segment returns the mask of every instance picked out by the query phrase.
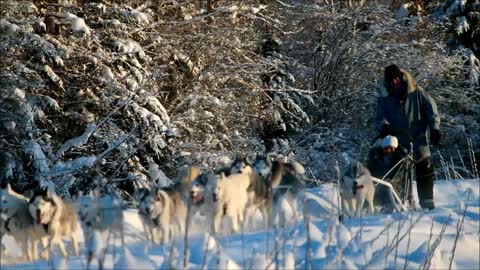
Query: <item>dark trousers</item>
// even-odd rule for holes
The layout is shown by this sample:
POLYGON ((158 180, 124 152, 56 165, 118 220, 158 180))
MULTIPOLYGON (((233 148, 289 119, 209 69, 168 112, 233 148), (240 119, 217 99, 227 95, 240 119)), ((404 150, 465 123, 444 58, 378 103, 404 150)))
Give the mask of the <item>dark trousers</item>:
POLYGON ((417 191, 420 202, 420 206, 423 208, 433 209, 434 207, 433 195, 434 177, 434 167, 429 157, 420 162, 416 164, 416 170, 415 168, 416 173, 417 191))

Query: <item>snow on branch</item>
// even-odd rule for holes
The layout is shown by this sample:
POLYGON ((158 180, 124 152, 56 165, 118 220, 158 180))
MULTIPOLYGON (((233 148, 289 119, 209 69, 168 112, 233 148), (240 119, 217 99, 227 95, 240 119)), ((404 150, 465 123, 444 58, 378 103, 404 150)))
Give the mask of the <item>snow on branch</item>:
POLYGON ((51 169, 50 172, 50 176, 55 177, 62 176, 68 174, 85 167, 90 167, 94 164, 98 157, 94 156, 88 156, 86 157, 80 157, 65 163, 61 162, 57 162, 51 169))
POLYGON ((459 35, 468 32, 468 31, 470 28, 470 26, 465 16, 461 16, 463 17, 460 17, 459 22, 457 26, 457 34, 459 35))
POLYGON ((80 136, 69 140, 62 145, 55 155, 55 160, 58 160, 64 153, 64 152, 73 147, 76 147, 85 144, 88 140, 89 138, 95 130, 97 126, 94 124, 89 124, 86 129, 84 133, 80 136))
POLYGON ((67 12, 67 13, 64 14, 64 16, 71 24, 71 29, 75 32, 79 32, 84 34, 88 36, 89 34, 90 36, 90 29, 86 24, 84 20, 85 19, 80 18, 73 14, 67 12))
POLYGON ((468 59, 470 63, 471 67, 470 74, 470 78, 472 87, 475 87, 479 85, 480 83, 480 61, 474 54, 472 50, 468 49, 465 53, 465 55, 468 59))
POLYGON ((160 187, 167 187, 172 185, 173 181, 168 177, 163 172, 156 163, 152 162, 150 165, 148 170, 151 182, 157 183, 156 184, 160 187))
POLYGON ((43 182, 41 178, 45 177, 49 171, 49 167, 47 161, 47 159, 41 148, 41 147, 36 141, 32 139, 33 140, 25 141, 23 144, 25 154, 26 154, 32 157, 32 164, 35 169, 36 173, 36 180, 42 183, 43 182))

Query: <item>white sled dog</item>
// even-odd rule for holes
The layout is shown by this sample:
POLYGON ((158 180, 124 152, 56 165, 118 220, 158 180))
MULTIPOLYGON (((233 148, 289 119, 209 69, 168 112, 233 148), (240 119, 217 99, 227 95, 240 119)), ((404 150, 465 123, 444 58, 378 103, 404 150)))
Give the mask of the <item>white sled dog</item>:
POLYGON ((367 201, 369 206, 368 209, 369 214, 374 214, 374 208, 373 201, 375 190, 374 184, 371 179, 371 175, 368 169, 358 161, 350 163, 340 180, 340 192, 344 213, 350 216, 357 215, 355 216, 360 216, 362 212, 365 201, 367 201))
MULTIPOLYGON (((114 237, 117 233, 121 239, 122 247, 124 244, 124 216, 120 201, 116 198, 112 196, 105 196, 101 197, 97 194, 91 192, 87 195, 79 194, 75 201, 75 205, 77 210, 77 214, 81 224, 87 249, 88 264, 92 261, 94 257, 103 254, 95 254, 93 241, 94 241, 94 232, 100 232, 104 234, 112 234, 114 237)), ((103 265, 103 258, 98 256, 99 265, 103 265)), ((103 243, 103 252, 108 243, 103 243)))
POLYGON ((17 193, 11 188, 9 184, 5 184, 0 187, 0 213, 2 222, 0 229, 1 233, 0 241, 4 234, 9 234, 19 243, 26 256, 27 260, 33 260, 37 259, 37 245, 40 240, 45 248, 46 244, 46 234, 42 226, 35 224, 34 220, 29 213, 28 204, 28 199, 25 197, 17 193))
POLYGON ((214 228, 216 233, 220 232, 220 228, 223 217, 228 217, 231 221, 233 232, 238 232, 240 224, 242 227, 245 219, 246 210, 249 205, 249 195, 247 190, 250 185, 250 176, 246 174, 234 174, 227 177, 225 175, 221 174, 216 181, 215 185, 215 189, 213 193, 213 199, 215 203, 214 228))
POLYGON ((249 176, 251 175, 252 171, 251 165, 247 158, 241 158, 238 155, 231 165, 223 168, 214 172, 205 172, 199 175, 192 183, 190 191, 189 206, 190 204, 190 219, 198 213, 205 218, 207 228, 209 228, 212 233, 215 231, 214 224, 215 208, 215 204, 213 200, 213 195, 216 185, 218 177, 223 173, 226 176, 237 174, 245 174, 249 176))
POLYGON ((36 191, 31 199, 30 199, 28 208, 31 215, 37 224, 41 224, 44 228, 48 236, 48 250, 44 250, 43 257, 48 260, 50 254, 53 250, 55 244, 59 246, 61 252, 64 257, 68 255, 63 242, 62 238, 66 237, 71 238, 74 256, 78 256, 77 222, 77 218, 74 206, 70 203, 65 201, 47 188, 41 188, 36 191))

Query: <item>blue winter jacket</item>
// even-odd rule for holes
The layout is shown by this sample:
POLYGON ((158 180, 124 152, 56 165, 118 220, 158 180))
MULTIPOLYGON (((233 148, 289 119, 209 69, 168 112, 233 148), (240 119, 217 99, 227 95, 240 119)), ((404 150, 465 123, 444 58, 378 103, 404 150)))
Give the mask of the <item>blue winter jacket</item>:
POLYGON ((408 71, 402 69, 403 77, 402 79, 408 83, 408 92, 405 100, 401 100, 389 94, 383 79, 380 85, 380 95, 377 101, 377 110, 375 122, 376 129, 379 131, 384 124, 389 124, 394 134, 399 139, 399 144, 409 150, 411 141, 413 144, 414 156, 417 161, 430 156, 428 130, 436 129, 439 130, 440 126, 440 118, 436 104, 432 98, 422 89, 416 85, 416 81, 408 71))

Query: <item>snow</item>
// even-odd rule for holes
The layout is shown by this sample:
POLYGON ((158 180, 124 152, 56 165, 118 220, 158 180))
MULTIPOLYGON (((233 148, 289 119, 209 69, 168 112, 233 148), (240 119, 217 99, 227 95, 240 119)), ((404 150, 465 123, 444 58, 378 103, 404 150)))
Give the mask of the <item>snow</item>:
POLYGON ((75 32, 81 32, 88 36, 89 35, 91 30, 90 29, 86 24, 84 20, 85 19, 80 18, 73 14, 66 12, 64 15, 65 18, 70 21, 71 25, 71 29, 75 32))
POLYGON ((465 16, 461 16, 463 17, 460 17, 459 22, 457 26, 457 34, 459 35, 463 33, 466 33, 470 28, 468 21, 465 16))
POLYGON ((90 167, 94 164, 97 159, 95 156, 88 156, 84 157, 79 157, 71 161, 67 162, 57 162, 51 169, 49 173, 50 176, 54 177, 72 173, 82 168, 86 167, 90 167))
POLYGON ((25 92, 23 90, 16 88, 15 87, 13 91, 10 95, 11 98, 15 98, 23 101, 24 99, 25 101, 25 92))
POLYGON ((52 82, 56 83, 59 87, 63 89, 63 82, 61 78, 57 75, 49 65, 45 65, 39 69, 43 70, 45 72, 52 82))
POLYGON ((478 85, 480 76, 480 61, 475 55, 471 49, 467 49, 465 52, 465 55, 468 59, 471 66, 470 75, 470 77, 472 88, 476 87, 478 85))
POLYGON ((157 184, 158 186, 163 187, 167 187, 172 185, 173 181, 165 175, 163 171, 159 168, 158 164, 152 162, 150 165, 148 170, 151 181, 157 184))
MULTIPOLYGON (((302 216, 283 229, 265 231, 247 230, 242 234, 214 237, 204 233, 202 225, 194 221, 188 243, 188 269, 231 269, 302 269, 310 265, 314 269, 324 268, 333 269, 392 269, 397 268, 416 269, 426 266, 430 269, 448 269, 457 231, 457 223, 463 216, 463 210, 459 206, 467 206, 463 230, 459 236, 451 269, 480 269, 480 263, 480 179, 474 180, 443 180, 435 182, 435 197, 436 209, 431 211, 418 210, 407 213, 377 214, 360 218, 348 218, 341 225, 334 213, 337 209, 336 186, 332 184, 323 184, 317 188, 307 189, 305 197, 305 211, 309 217, 309 243, 311 254, 309 261, 305 263, 307 243, 307 233, 302 216), (275 240, 279 246, 279 252, 274 256, 275 240), (268 239, 268 255, 265 257, 266 239, 268 239), (403 238, 396 247, 397 235, 403 238), (444 226, 444 235, 439 241, 439 236, 442 232, 444 226), (409 231, 410 222, 414 223, 409 231), (392 226, 386 226, 392 221, 392 226)), ((104 269, 158 269, 183 268, 183 237, 178 237, 170 244, 160 246, 146 242, 142 232, 142 224, 134 208, 125 210, 126 245, 122 248, 117 238, 114 246, 108 245, 104 265, 104 269)), ((17 257, 16 246, 11 236, 5 236, 2 242, 13 251, 9 256, 2 256, 2 268, 15 269, 40 269, 49 268, 49 263, 40 259, 30 264, 17 257)), ((65 259, 61 258, 58 251, 54 252, 53 266, 64 269, 85 269, 85 246, 82 241, 81 246, 82 257, 71 256, 65 259)), ((89 269, 97 269, 97 262, 93 260, 89 269)), ((260 224, 260 216, 257 212, 257 220, 260 224)))
POLYGON ((15 33, 19 30, 19 27, 15 24, 13 24, 9 22, 4 19, 1 19, 0 22, 0 30, 4 31, 8 33, 14 34, 15 33))
POLYGON ((114 47, 121 53, 128 54, 143 53, 143 50, 139 43, 135 41, 131 40, 118 40, 114 43, 114 47))
POLYGON ((96 129, 97 126, 94 124, 89 124, 86 129, 84 133, 80 136, 69 140, 62 145, 55 155, 55 160, 59 159, 65 152, 66 151, 73 147, 77 147, 82 145, 86 143, 91 135, 96 129))
MULTIPOLYGON (((31 140, 23 142, 23 146, 25 154, 32 156, 33 162, 33 164, 32 164, 36 171, 36 176, 39 177, 44 177, 49 171, 49 167, 47 163, 47 159, 41 148, 41 146, 34 140, 31 140)), ((37 179, 37 181, 41 181, 41 179, 37 179)))
POLYGON ((136 10, 132 10, 130 14, 128 15, 131 17, 140 25, 144 25, 149 23, 149 21, 148 16, 144 13, 136 10))

